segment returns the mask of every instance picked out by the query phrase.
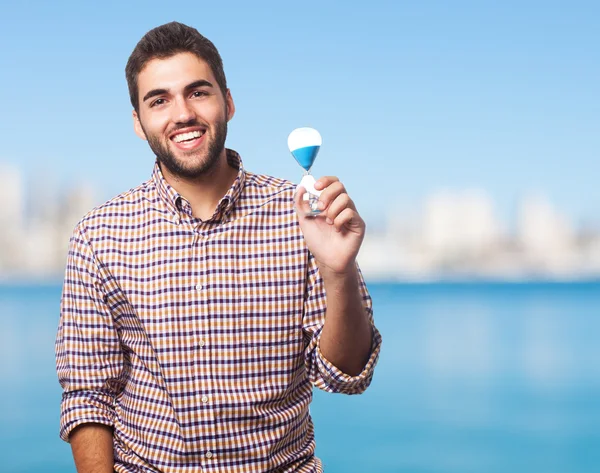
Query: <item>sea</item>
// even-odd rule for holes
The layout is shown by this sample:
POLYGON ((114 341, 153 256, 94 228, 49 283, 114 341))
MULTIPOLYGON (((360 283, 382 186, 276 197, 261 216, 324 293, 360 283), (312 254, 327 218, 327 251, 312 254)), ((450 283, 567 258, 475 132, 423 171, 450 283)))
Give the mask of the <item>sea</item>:
MULTIPOLYGON (((442 473, 503 473, 507 472, 574 473, 600 472, 600 282, 556 283, 369 283, 376 322, 384 341, 372 385, 362 396, 330 394, 315 390, 311 412, 315 425, 318 456, 322 459, 326 473, 371 472, 442 473)), ((58 438, 60 391, 55 372, 54 349, 61 284, 0 285, 0 473, 75 473, 70 447, 58 438)))

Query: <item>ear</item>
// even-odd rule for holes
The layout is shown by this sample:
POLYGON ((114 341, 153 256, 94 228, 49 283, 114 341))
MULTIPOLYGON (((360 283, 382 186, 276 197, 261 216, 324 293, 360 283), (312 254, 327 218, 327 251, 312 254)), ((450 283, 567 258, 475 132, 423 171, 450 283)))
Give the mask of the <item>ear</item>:
POLYGON ((233 99, 231 95, 230 89, 227 89, 226 97, 225 97, 227 108, 227 121, 230 121, 233 117, 235 113, 235 105, 233 101, 233 99))
POLYGON ((146 135, 141 125, 138 114, 134 109, 132 113, 134 128, 134 130, 137 136, 144 140, 148 140, 147 139, 146 135))

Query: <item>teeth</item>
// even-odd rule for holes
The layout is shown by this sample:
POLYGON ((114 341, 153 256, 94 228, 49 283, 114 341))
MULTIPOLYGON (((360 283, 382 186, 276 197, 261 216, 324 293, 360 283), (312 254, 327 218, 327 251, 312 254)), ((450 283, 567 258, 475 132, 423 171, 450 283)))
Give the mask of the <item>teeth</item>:
POLYGON ((189 140, 201 137, 204 133, 204 131, 191 131, 193 132, 184 133, 176 135, 172 138, 176 143, 180 143, 180 142, 189 140))

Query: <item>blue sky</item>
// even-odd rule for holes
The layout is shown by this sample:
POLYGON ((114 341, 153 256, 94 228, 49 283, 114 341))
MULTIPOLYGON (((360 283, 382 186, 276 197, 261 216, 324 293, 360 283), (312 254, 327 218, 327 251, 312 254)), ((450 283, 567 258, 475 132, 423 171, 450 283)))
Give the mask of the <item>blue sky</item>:
POLYGON ((3 138, 0 161, 18 164, 32 182, 44 175, 64 186, 83 181, 93 184, 102 200, 147 180, 154 160, 146 144, 134 135, 123 66, 136 43, 150 28, 175 19, 196 27, 216 44, 222 55, 237 111, 229 127, 228 146, 240 151, 247 169, 299 181, 301 171, 287 150, 287 136, 294 127, 313 126, 321 132, 324 143, 312 173, 339 175, 368 222, 377 222, 395 208, 417 205, 420 199, 436 189, 483 188, 495 199, 500 217, 509 218, 519 197, 530 190, 541 190, 576 221, 600 220, 600 91, 600 7, 596 2, 508 1, 372 1, 366 2, 151 2, 3 2, 0 8, 0 85, 4 93, 0 126, 3 138))

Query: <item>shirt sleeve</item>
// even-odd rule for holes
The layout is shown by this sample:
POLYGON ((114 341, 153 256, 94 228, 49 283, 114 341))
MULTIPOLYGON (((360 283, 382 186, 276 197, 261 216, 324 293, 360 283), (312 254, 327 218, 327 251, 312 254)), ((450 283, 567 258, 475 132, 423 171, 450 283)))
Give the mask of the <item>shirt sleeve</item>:
POLYGON ((359 289, 361 293, 363 305, 372 327, 372 339, 370 356, 361 373, 353 377, 343 372, 324 357, 320 350, 319 343, 321 334, 325 321, 327 305, 324 283, 313 255, 309 254, 307 289, 304 306, 303 330, 308 341, 305 351, 305 365, 311 381, 315 386, 327 392, 351 394, 359 394, 365 391, 370 384, 379 355, 382 338, 374 324, 372 302, 360 269, 357 264, 357 269, 359 277, 359 289))
POLYGON ((114 418, 114 400, 122 384, 123 366, 123 356, 119 340, 107 302, 100 266, 85 236, 85 231, 80 224, 74 231, 70 243, 60 308, 60 317, 55 346, 57 374, 63 389, 60 418, 60 437, 67 442, 72 429, 83 423, 98 423, 112 426, 114 418))

